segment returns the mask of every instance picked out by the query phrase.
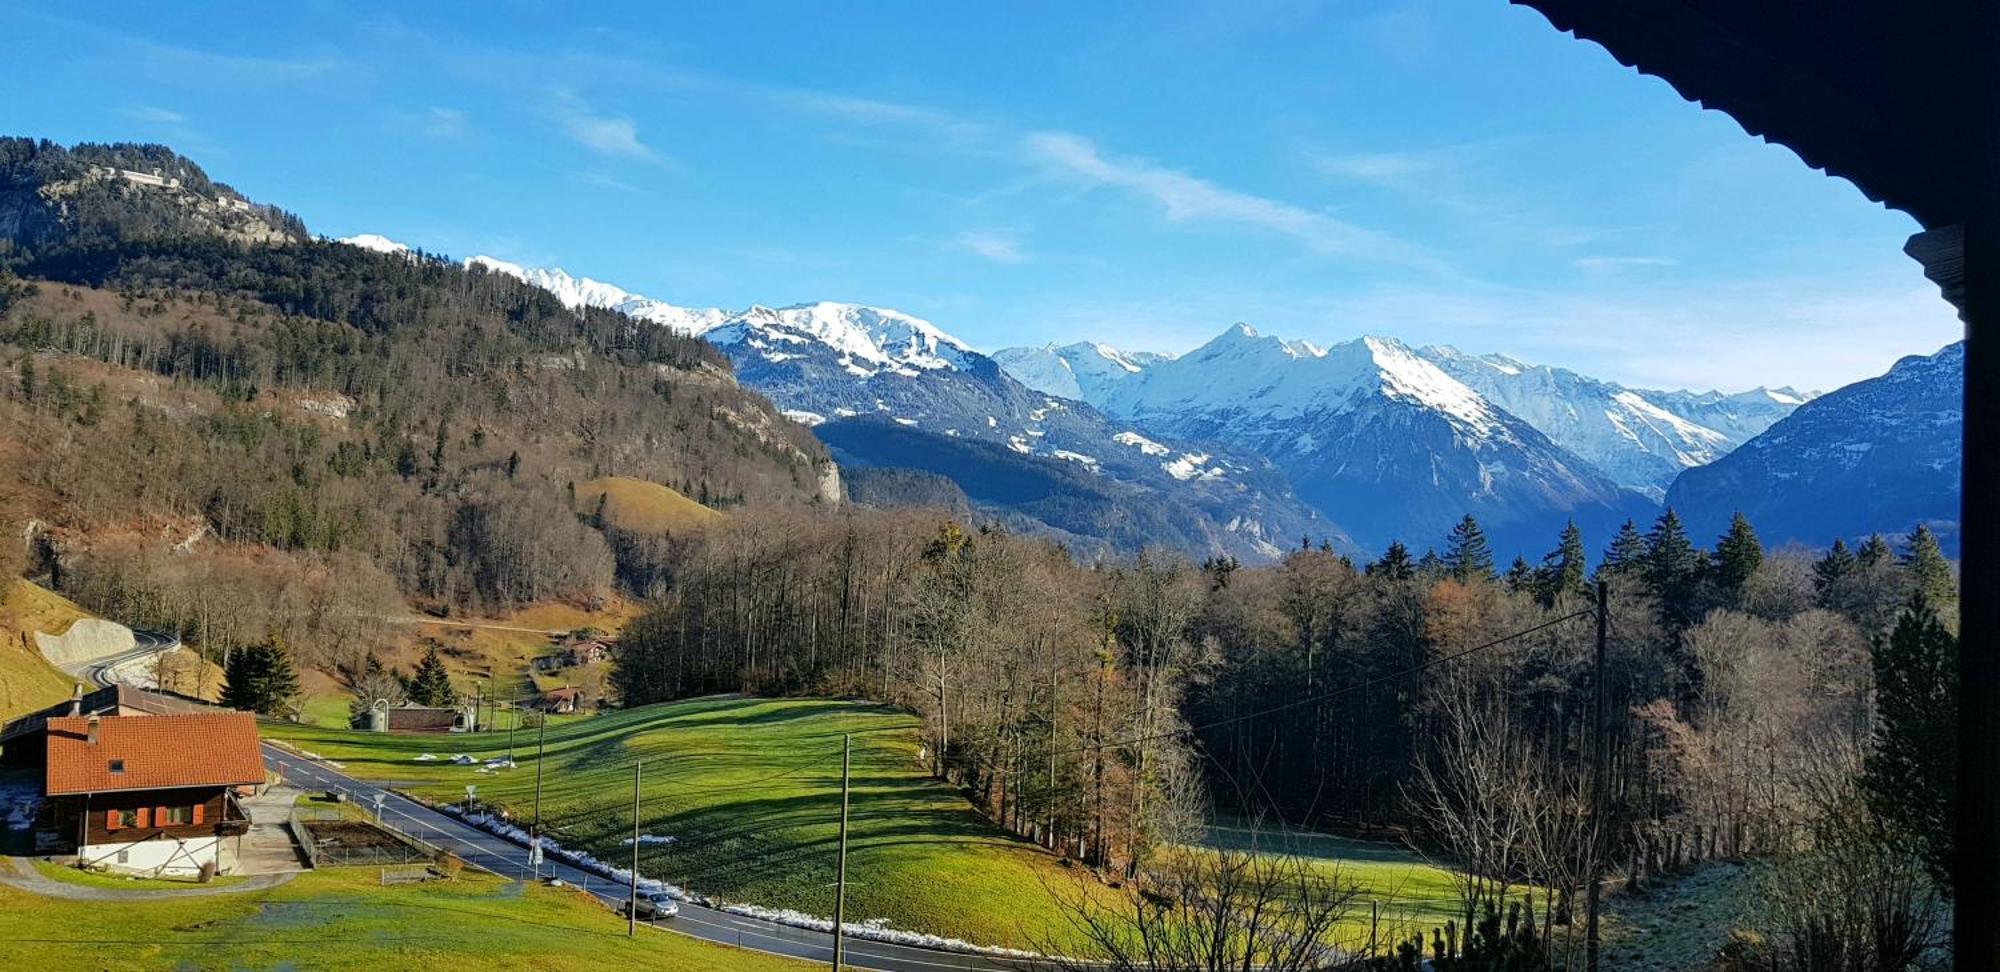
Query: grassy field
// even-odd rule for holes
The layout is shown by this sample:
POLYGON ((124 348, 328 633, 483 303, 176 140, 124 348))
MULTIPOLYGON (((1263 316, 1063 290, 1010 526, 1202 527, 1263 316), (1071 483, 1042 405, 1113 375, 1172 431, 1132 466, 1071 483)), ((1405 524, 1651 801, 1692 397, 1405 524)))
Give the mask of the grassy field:
POLYGON ((60 635, 77 619, 91 616, 67 599, 24 580, 16 580, 0 600, 0 720, 57 702, 71 695, 73 680, 49 664, 40 654, 32 637, 36 631, 60 635))
POLYGON ((677 935, 643 930, 636 940, 626 938, 624 921, 576 891, 522 885, 468 873, 456 881, 382 888, 373 868, 311 872, 270 891, 116 903, 51 899, 0 885, 0 950, 20 967, 60 967, 110 970, 203 969, 300 969, 374 971, 390 968, 494 968, 578 972, 606 968, 676 972, 794 972, 805 964, 701 943, 677 935))
MULTIPOLYGON (((641 832, 676 837, 675 844, 642 847, 643 872, 737 901, 830 914, 837 825, 840 734, 856 732, 851 816, 849 914, 857 919, 888 918, 894 925, 996 945, 1070 944, 1070 929, 1055 896, 1075 894, 1081 875, 991 826, 958 793, 931 780, 918 759, 914 718, 887 708, 838 701, 717 698, 551 722, 543 802, 544 821, 565 843, 620 860, 629 855, 631 766, 636 757, 644 760, 641 832)), ((465 783, 524 823, 532 811, 534 738, 530 730, 516 737, 517 770, 491 774, 443 762, 458 752, 484 757, 506 752, 506 734, 387 736, 295 726, 271 726, 268 732, 344 764, 350 774, 403 782, 404 788, 438 801, 463 800, 465 783), (415 761, 424 752, 440 761, 415 761)), ((1295 847, 1383 903, 1385 924, 1405 917, 1421 924, 1451 916, 1449 876, 1388 845, 1314 837, 1312 845, 1295 847)), ((1354 927, 1365 936, 1368 907, 1363 903, 1354 927)))
POLYGON ((1209 828, 1206 837, 1208 845, 1303 857, 1328 878, 1357 888, 1358 898, 1347 927, 1357 941, 1366 941, 1373 903, 1380 914, 1379 941, 1389 942, 1427 931, 1450 920, 1462 920, 1452 873, 1430 864, 1405 847, 1390 843, 1362 840, 1326 834, 1264 827, 1252 831, 1233 821, 1209 828))
POLYGON ((607 524, 618 529, 639 532, 662 533, 707 526, 722 520, 723 515, 668 487, 648 481, 625 477, 606 477, 576 484, 575 490, 576 511, 583 515, 594 515, 601 507, 607 524))
MULTIPOLYGON (((594 717, 551 721, 544 781, 543 820, 567 844, 622 861, 629 852, 632 761, 644 758, 642 833, 674 836, 677 843, 642 847, 643 872, 733 900, 831 914, 837 829, 841 733, 855 732, 848 913, 856 919, 887 918, 895 925, 989 943, 1029 945, 1061 934, 1067 925, 1044 883, 1074 880, 1050 856, 991 827, 957 792, 931 781, 918 760, 914 718, 887 708, 833 701, 729 698, 652 706, 594 717)), ((491 775, 441 761, 459 752, 483 757, 505 752, 507 735, 389 736, 275 725, 268 732, 343 763, 350 773, 405 782, 406 789, 436 800, 463 799, 465 783, 477 783, 480 798, 507 807, 518 821, 532 814, 534 734, 525 730, 515 740, 520 769, 491 775), (438 763, 413 760, 426 751, 442 758, 438 763)))

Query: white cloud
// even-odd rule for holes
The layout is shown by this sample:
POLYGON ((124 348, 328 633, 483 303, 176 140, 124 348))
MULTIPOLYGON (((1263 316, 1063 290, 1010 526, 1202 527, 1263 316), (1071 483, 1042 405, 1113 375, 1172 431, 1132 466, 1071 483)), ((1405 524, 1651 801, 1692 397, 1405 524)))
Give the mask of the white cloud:
POLYGON ((422 133, 430 138, 447 141, 463 138, 469 134, 470 129, 466 113, 457 109, 441 107, 432 107, 424 114, 421 129, 422 133))
POLYGON ((568 91, 558 91, 553 109, 556 122, 565 134, 574 141, 600 155, 658 161, 661 157, 655 150, 640 140, 636 122, 631 118, 594 112, 581 98, 568 91))
POLYGON ((1228 223, 1253 226, 1293 238, 1316 252, 1385 262, 1445 273, 1444 265, 1409 242, 1285 202, 1222 187, 1215 183, 1149 162, 1108 156, 1091 139, 1070 132, 1033 132, 1022 139, 1028 157, 1053 173, 1082 182, 1122 189, 1160 205, 1169 221, 1228 223))
POLYGON ((1023 251, 1018 235, 1010 232, 986 230, 975 230, 961 233, 954 242, 958 247, 991 261, 1004 264, 1017 264, 1026 262, 1027 254, 1023 251))
POLYGON ((1574 267, 1588 271, 1603 271, 1637 267, 1665 267, 1678 265, 1679 261, 1669 258, 1645 256, 1598 256, 1579 257, 1571 262, 1574 267))
POLYGON ((177 125, 185 122, 185 117, 179 113, 168 109, 151 106, 142 106, 127 110, 127 114, 136 120, 147 123, 167 125, 177 125))

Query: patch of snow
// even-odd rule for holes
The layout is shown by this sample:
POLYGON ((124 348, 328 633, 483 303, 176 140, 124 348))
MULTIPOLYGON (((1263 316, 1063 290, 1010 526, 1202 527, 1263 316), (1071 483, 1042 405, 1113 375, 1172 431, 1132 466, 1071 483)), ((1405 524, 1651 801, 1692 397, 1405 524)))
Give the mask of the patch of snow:
POLYGON ((810 411, 794 409, 786 409, 781 412, 786 418, 803 425, 810 427, 821 425, 827 421, 826 416, 810 411))
POLYGON ((1121 444, 1137 448, 1143 453, 1150 456, 1161 456, 1166 455, 1171 451, 1168 447, 1135 432, 1129 431, 1117 434, 1113 437, 1114 441, 1121 444))

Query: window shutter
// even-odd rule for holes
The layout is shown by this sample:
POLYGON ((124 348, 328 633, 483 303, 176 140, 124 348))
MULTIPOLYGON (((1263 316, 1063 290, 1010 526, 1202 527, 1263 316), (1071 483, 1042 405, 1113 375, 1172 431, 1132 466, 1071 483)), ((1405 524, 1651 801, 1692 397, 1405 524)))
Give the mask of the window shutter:
POLYGON ((114 809, 106 811, 105 829, 108 831, 115 831, 120 829, 120 816, 119 811, 114 809))
POLYGON ((192 807, 191 818, 192 823, 198 825, 204 823, 204 816, 205 804, 201 803, 197 803, 192 807))
POLYGON ((151 826, 151 808, 142 807, 137 809, 136 814, 136 826, 140 828, 146 828, 151 826))
POLYGON ((166 826, 171 825, 174 821, 170 815, 167 807, 162 806, 153 808, 153 818, 157 826, 166 826))

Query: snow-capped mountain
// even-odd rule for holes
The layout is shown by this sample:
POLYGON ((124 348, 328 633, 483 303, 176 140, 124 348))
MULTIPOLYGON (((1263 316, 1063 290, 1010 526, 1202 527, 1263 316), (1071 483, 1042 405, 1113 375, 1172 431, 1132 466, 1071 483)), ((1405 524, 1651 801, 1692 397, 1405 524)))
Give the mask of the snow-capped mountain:
MULTIPOLYGON (((795 420, 815 427, 843 465, 910 467, 953 479, 983 514, 1018 528, 1053 534, 1081 548, 1132 550, 1160 541, 1199 555, 1228 554, 1264 560, 1305 534, 1351 545, 1346 536, 1294 496, 1285 478, 1264 459, 1211 446, 1184 447, 1113 421, 1088 404, 1039 393, 1009 376, 994 361, 926 320, 894 310, 833 301, 735 311, 677 306, 585 277, 478 256, 465 265, 509 275, 549 291, 571 308, 598 307, 707 339, 731 357, 739 383, 763 393, 795 420)), ((395 241, 371 235, 341 240, 379 252, 410 252, 395 241)))
POLYGON ((1123 352, 1096 342, 1080 342, 1063 346, 1052 343, 1036 348, 1021 347, 998 350, 991 355, 1011 375, 1030 388, 1059 397, 1088 402, 1098 401, 1111 386, 1138 374, 1154 364, 1171 359, 1171 355, 1148 352, 1123 352))
POLYGON ((1619 485, 1659 500, 1681 470, 1712 462, 1785 415, 1808 397, 1788 389, 1759 389, 1737 395, 1636 390, 1560 368, 1529 364, 1501 354, 1474 355, 1446 345, 1421 348, 1419 354, 1493 403, 1529 423, 1558 444, 1589 461, 1619 485))
POLYGON ((1715 534, 1725 529, 1733 512, 1744 512, 1768 545, 1796 541, 1818 546, 1837 538, 1904 533, 1920 522, 1929 523, 1948 547, 1955 547, 1961 492, 1964 343, 1959 341, 1932 355, 1904 357, 1882 376, 1853 384, 1808 401, 1736 450, 1710 464, 1684 471, 1668 489, 1667 500, 1697 532, 1715 534))
POLYGON ((569 308, 593 307, 618 311, 634 319, 661 325, 684 334, 699 336, 724 322, 729 316, 721 309, 683 307, 632 293, 616 286, 586 277, 574 277, 560 269, 532 268, 482 255, 468 258, 464 265, 511 276, 551 292, 569 308))
POLYGON ((990 358, 920 320, 892 311, 841 304, 818 304, 780 310, 752 308, 707 333, 708 338, 732 357, 740 381, 768 396, 796 419, 814 425, 842 462, 921 469, 951 477, 976 502, 1076 538, 1116 539, 1114 546, 1130 549, 1148 541, 1131 527, 1139 518, 1179 510, 1153 525, 1185 549, 1266 559, 1301 534, 1347 539, 1297 499, 1283 476, 1259 457, 1212 446, 1191 447, 1117 423, 1089 404, 1038 392, 1017 381, 990 358), (1106 516, 1106 504, 1125 510, 1121 516, 1106 516), (1058 474, 1044 467, 1051 462, 1068 468, 1058 474))
POLYGON ((1565 517, 1575 519, 1588 530, 1604 528, 1628 515, 1643 515, 1650 504, 1416 352, 1391 338, 1364 338, 1327 347, 1261 335, 1240 323, 1200 348, 1172 359, 1157 361, 1100 390, 1098 405, 1108 413, 1130 421, 1146 434, 1237 445, 1270 459, 1288 476, 1299 496, 1370 548, 1398 538, 1420 547, 1437 541, 1467 512, 1478 516, 1502 552, 1534 551, 1551 544, 1565 517))

